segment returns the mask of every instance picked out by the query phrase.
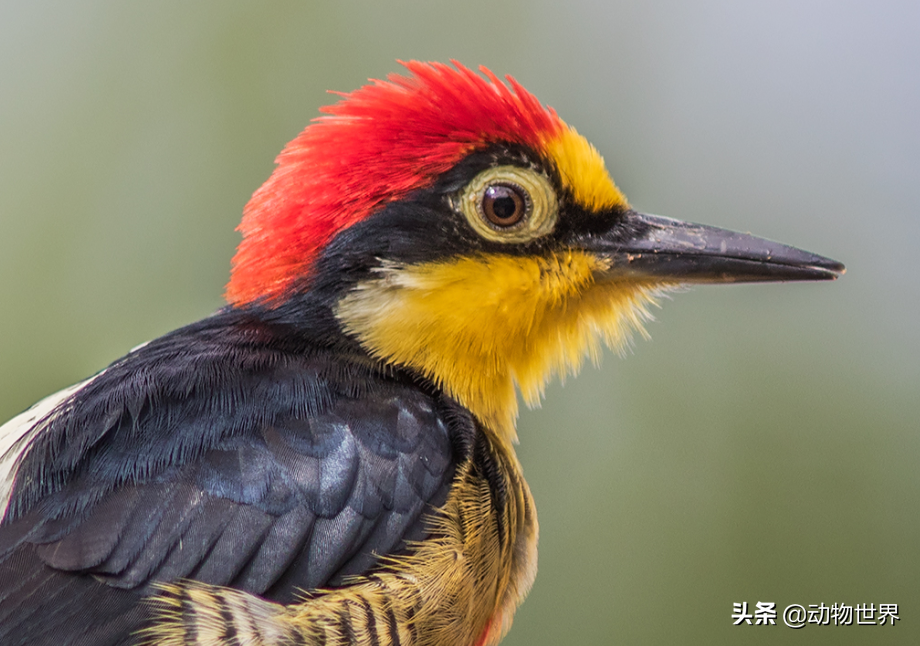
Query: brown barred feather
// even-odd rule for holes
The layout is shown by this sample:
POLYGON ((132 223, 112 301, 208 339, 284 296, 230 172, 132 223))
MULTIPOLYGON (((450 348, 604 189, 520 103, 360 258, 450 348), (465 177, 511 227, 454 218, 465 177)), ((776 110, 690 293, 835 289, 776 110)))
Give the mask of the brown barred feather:
POLYGON ((535 573, 537 523, 531 496, 512 448, 494 436, 484 438, 489 459, 484 464, 472 458, 459 468, 446 504, 429 518, 431 535, 427 540, 415 543, 407 556, 386 558, 380 571, 353 578, 342 588, 311 591, 303 602, 284 606, 232 589, 188 581, 161 585, 159 594, 152 598, 155 621, 140 634, 144 646, 473 646, 496 644, 510 627, 512 614, 531 586, 535 573))

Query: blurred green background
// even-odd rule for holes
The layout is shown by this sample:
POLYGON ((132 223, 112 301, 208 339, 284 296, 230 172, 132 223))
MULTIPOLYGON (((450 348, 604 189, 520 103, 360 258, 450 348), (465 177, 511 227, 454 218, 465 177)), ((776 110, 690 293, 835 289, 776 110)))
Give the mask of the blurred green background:
POLYGON ((458 60, 513 75, 599 146, 616 181, 640 210, 749 231, 840 259, 850 270, 838 283, 698 288, 672 297, 649 328, 654 339, 548 390, 543 409, 522 414, 520 456, 541 512, 540 575, 505 644, 920 644, 920 476, 920 54, 920 4, 913 2, 758 1, 544 2, 80 2, 0 3, 0 418, 7 419, 40 398, 105 366, 135 345, 219 308, 243 204, 271 171, 276 153, 331 101, 326 89, 348 90, 399 69, 394 59, 458 60), (899 604, 901 621, 896 627, 731 626, 732 602, 899 604))

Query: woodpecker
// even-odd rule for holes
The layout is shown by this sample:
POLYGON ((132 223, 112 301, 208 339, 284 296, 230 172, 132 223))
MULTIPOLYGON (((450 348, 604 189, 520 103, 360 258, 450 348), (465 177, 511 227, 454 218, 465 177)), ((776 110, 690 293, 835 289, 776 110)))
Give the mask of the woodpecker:
POLYGON ((618 348, 649 319, 648 308, 662 292, 682 284, 836 279, 845 269, 836 261, 749 235, 634 211, 610 177, 596 148, 511 78, 438 63, 408 62, 407 72, 345 94, 282 150, 273 173, 245 207, 224 309, 135 349, 89 379, 43 400, 0 428, 0 643, 7 645, 266 646, 270 645, 485 646, 499 642, 535 578, 538 528, 535 506, 514 450, 518 390, 525 403, 537 403, 548 378, 576 371, 586 356, 596 358, 604 345, 618 348))

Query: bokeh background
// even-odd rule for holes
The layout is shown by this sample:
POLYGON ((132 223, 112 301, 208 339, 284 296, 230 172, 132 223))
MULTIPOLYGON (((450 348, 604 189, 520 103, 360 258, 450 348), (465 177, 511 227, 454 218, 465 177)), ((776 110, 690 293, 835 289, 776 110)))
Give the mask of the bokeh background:
POLYGON ((48 2, 0 3, 0 418, 8 418, 47 394, 97 371, 135 345, 218 309, 243 204, 272 170, 274 155, 339 91, 400 69, 394 59, 458 59, 514 76, 600 147, 617 182, 640 210, 753 232, 843 260, 849 273, 837 283, 696 288, 666 301, 649 329, 654 339, 548 390, 542 410, 522 413, 520 456, 541 512, 540 574, 506 644, 920 644, 920 385, 920 4, 913 2, 766 1, 372 2, 48 2), (901 622, 894 626, 732 627, 733 601, 813 604, 899 603, 901 622))

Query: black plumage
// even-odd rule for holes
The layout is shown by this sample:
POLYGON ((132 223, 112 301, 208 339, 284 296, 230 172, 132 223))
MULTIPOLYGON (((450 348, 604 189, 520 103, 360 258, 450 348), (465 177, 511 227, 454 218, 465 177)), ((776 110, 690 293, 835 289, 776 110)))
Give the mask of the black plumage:
POLYGON ((145 607, 137 604, 155 582, 186 578, 233 587, 289 604, 304 590, 341 583, 345 576, 366 572, 383 556, 401 553, 406 541, 425 538, 425 515, 444 502, 456 465, 474 445, 470 415, 436 390, 398 371, 383 370, 364 356, 334 352, 238 310, 227 310, 140 347, 99 374, 42 422, 45 426, 21 461, 8 510, 0 529, 0 644, 60 644, 66 627, 67 644, 122 644, 143 623, 145 607), (73 635, 73 626, 89 626, 82 636, 73 635))
MULTIPOLYGON (((471 413, 417 374, 372 359, 356 340, 344 334, 332 310, 341 297, 380 266, 380 257, 407 264, 509 248, 481 239, 448 202, 475 174, 498 163, 540 168, 555 175, 522 147, 499 145, 472 154, 438 181, 341 232, 321 252, 308 283, 298 286, 283 303, 230 308, 139 347, 98 374, 45 418, 23 456, 6 513, 0 524, 0 644, 99 645, 130 643, 130 635, 145 624, 149 608, 138 601, 154 593, 154 583, 187 579, 239 589, 287 604, 307 590, 341 584, 347 576, 369 572, 382 559, 406 552, 406 542, 425 538, 428 515, 445 501, 457 466, 470 458, 494 488, 495 503, 501 508, 505 493, 491 454, 471 413)), ((521 254, 539 250, 531 244, 509 250, 521 254)))

